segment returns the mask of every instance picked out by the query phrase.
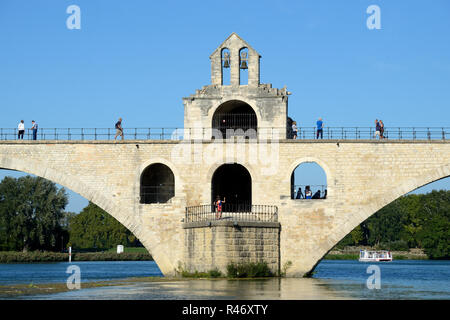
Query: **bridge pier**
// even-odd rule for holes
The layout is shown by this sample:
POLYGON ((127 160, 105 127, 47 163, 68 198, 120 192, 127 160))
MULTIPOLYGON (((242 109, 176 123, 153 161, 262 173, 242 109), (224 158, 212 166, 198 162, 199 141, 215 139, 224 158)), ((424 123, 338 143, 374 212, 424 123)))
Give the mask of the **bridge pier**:
POLYGON ((266 262, 271 271, 275 274, 279 274, 280 270, 280 225, 278 222, 234 221, 230 219, 193 222, 184 223, 183 226, 185 236, 184 255, 184 264, 183 269, 189 272, 205 272, 216 269, 225 274, 227 273, 227 266, 232 263, 238 264, 266 262))

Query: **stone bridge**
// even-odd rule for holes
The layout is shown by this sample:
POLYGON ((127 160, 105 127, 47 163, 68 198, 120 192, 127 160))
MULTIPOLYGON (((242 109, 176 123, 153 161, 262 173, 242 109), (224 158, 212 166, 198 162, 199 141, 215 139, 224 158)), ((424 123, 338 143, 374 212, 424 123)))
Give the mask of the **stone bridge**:
POLYGON ((212 203, 213 174, 225 163, 238 163, 250 173, 252 203, 278 206, 278 220, 281 224, 280 241, 280 266, 289 261, 293 264, 287 271, 287 276, 301 276, 310 271, 330 249, 355 227, 387 204, 417 188, 450 175, 450 142, 441 140, 421 141, 379 140, 270 140, 264 141, 232 138, 224 140, 172 140, 78 141, 0 141, 0 168, 21 171, 45 178, 70 189, 101 207, 136 235, 152 255, 163 273, 167 275, 173 275, 177 267, 184 262, 184 234, 182 224, 186 206, 212 203), (328 195, 326 199, 314 200, 291 200, 291 176, 296 167, 305 162, 315 162, 323 168, 327 177, 328 195), (168 167, 173 174, 173 195, 163 203, 143 203, 141 191, 144 171, 153 164, 161 164, 168 167))

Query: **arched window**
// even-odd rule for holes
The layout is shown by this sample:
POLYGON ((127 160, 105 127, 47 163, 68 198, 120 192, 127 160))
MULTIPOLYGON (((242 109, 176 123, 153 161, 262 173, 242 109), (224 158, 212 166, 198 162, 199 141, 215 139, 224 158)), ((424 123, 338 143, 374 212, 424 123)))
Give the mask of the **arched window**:
POLYGON ((247 85, 248 83, 248 67, 249 55, 248 48, 241 48, 239 52, 239 84, 242 85, 247 85))
POLYGON ((141 176, 140 198, 140 202, 145 204, 158 203, 165 203, 169 201, 175 194, 175 181, 173 173, 169 167, 163 164, 159 163, 155 163, 147 167, 143 172, 141 176))
POLYGON ((225 205, 236 210, 242 210, 249 207, 251 208, 252 198, 252 182, 250 174, 246 168, 239 164, 224 164, 215 171, 212 178, 211 187, 211 204, 219 197, 222 201, 225 197, 224 211, 226 209, 225 205))
POLYGON ((296 167, 291 176, 291 199, 308 199, 307 192, 312 199, 325 199, 327 196, 327 179, 326 174, 322 167, 315 162, 304 162, 296 167))
POLYGON ((222 59, 221 63, 222 69, 222 85, 230 85, 231 77, 230 71, 231 65, 231 57, 229 49, 225 48, 223 49, 222 50, 222 59))
POLYGON ((237 100, 231 100, 224 103, 218 107, 213 116, 212 123, 212 128, 218 130, 221 134, 223 138, 227 138, 231 136, 244 135, 252 138, 256 138, 257 126, 257 119, 256 114, 252 107, 243 101, 237 100))

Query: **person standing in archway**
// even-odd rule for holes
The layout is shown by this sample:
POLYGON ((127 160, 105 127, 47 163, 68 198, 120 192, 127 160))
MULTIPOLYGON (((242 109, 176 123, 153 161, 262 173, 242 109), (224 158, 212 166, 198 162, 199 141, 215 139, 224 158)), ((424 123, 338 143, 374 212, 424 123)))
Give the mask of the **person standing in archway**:
POLYGON ((222 215, 223 203, 225 203, 225 196, 223 202, 220 198, 219 195, 218 195, 214 204, 215 204, 216 212, 216 219, 221 219, 222 215))
POLYGON ((310 186, 306 186, 305 189, 305 199, 311 199, 312 197, 312 192, 310 188, 310 186))
POLYGON ((124 139, 123 130, 121 123, 122 122, 122 118, 119 118, 119 120, 115 125, 116 130, 116 134, 114 138, 115 141, 117 137, 120 136, 122 137, 122 141, 124 139))

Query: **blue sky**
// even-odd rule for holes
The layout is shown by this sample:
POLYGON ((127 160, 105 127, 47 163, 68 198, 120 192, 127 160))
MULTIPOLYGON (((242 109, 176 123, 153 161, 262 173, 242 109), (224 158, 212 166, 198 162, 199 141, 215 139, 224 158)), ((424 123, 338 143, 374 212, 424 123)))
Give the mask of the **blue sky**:
POLYGON ((123 127, 183 127, 183 107, 181 98, 210 83, 210 53, 234 31, 261 54, 261 81, 280 88, 286 85, 291 94, 289 102, 289 114, 299 125, 313 127, 318 116, 323 117, 326 126, 372 126, 374 118, 383 119, 386 127, 449 126, 450 76, 450 2, 445 0, 423 1, 342 0, 338 1, 311 0, 305 1, 177 1, 43 0, 38 1, 2 0, 0 4, 0 128, 14 128, 21 118, 29 125, 32 119, 36 119, 41 128, 112 127, 118 117, 123 117, 123 127), (81 30, 70 30, 66 28, 67 7, 73 3, 81 8, 81 30), (377 4, 381 10, 381 30, 369 30, 366 25, 368 5, 377 4))

